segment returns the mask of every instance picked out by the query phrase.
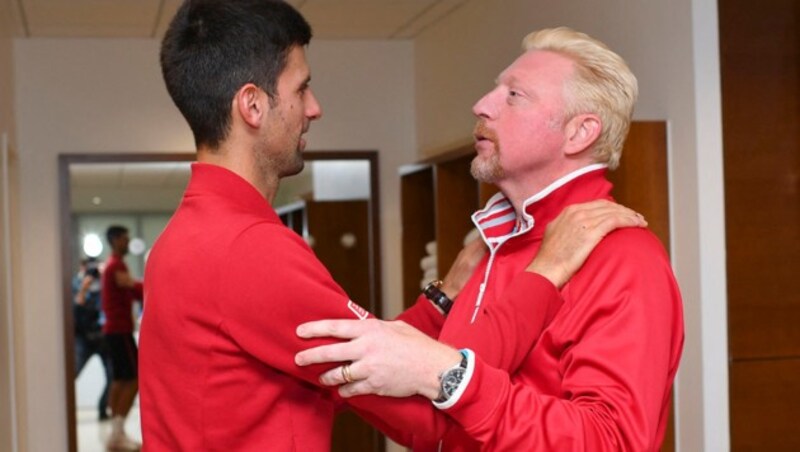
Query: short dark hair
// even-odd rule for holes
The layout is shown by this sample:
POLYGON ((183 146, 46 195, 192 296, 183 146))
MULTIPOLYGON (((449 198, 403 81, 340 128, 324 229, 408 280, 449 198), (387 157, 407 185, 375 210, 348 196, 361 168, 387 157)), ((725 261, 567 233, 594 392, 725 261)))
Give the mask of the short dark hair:
POLYGON ((109 244, 112 245, 114 240, 126 234, 130 231, 126 227, 119 225, 112 225, 108 227, 106 233, 106 237, 109 244))
POLYGON ((307 45, 311 38, 311 28, 304 18, 291 5, 280 0, 185 0, 173 18, 162 42, 160 56, 162 72, 169 94, 191 127, 197 146, 206 145, 215 150, 227 136, 230 127, 231 99, 244 84, 252 83, 264 90, 272 100, 276 98, 277 81, 286 64, 288 54, 293 47, 307 45))

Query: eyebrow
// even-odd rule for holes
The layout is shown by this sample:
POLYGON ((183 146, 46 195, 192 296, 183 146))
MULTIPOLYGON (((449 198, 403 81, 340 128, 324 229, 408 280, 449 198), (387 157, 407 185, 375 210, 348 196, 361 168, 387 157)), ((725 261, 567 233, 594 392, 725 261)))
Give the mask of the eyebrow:
MULTIPOLYGON (((524 83, 522 83, 520 79, 513 75, 508 75, 507 78, 507 85, 524 85, 524 83)), ((499 82, 499 77, 498 80, 499 82)))

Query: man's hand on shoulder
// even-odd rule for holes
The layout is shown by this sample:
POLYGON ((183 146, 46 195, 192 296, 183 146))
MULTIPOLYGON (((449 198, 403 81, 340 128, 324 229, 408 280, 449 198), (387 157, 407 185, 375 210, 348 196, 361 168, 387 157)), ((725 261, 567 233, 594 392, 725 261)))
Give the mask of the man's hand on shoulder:
POLYGON ((537 255, 525 270, 540 274, 552 282, 556 287, 561 288, 581 267, 597 244, 609 233, 616 229, 626 227, 646 227, 647 223, 641 214, 619 204, 604 200, 597 200, 586 203, 571 205, 564 209, 559 216, 547 226, 543 243, 537 255))

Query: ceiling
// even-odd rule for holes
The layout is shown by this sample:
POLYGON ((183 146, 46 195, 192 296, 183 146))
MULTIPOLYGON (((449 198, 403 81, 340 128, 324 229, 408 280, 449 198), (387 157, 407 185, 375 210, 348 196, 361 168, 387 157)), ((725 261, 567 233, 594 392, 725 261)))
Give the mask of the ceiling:
MULTIPOLYGON (((181 2, 180 0, 0 0, 0 11, 10 11, 12 34, 18 37, 74 38, 79 37, 106 38, 160 38, 181 2)), ((427 27, 450 14, 468 0, 286 0, 303 14, 312 26, 315 38, 326 39, 411 39, 427 27)))
MULTIPOLYGON (((182 0, 0 0, 0 35, 29 38, 161 38, 182 0)), ((312 26, 315 38, 324 39, 411 39, 425 29, 453 12, 468 0, 286 0, 303 14, 312 26)), ((166 206, 174 206, 174 198, 181 194, 188 178, 188 164, 109 164, 71 165, 72 205, 75 211, 91 212, 124 209, 136 210, 150 208, 138 204, 140 198, 159 199, 166 206)))
POLYGON ((127 162, 129 163, 104 163, 70 164, 70 190, 72 211, 82 213, 124 211, 128 212, 163 211, 172 211, 178 203, 188 182, 190 174, 190 162, 164 162, 142 163, 127 162))

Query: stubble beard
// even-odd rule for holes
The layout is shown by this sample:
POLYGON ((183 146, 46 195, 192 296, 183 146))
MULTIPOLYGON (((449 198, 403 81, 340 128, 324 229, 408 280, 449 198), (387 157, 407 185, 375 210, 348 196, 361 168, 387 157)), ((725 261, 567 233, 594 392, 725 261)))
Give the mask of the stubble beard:
POLYGON ((500 163, 499 150, 495 149, 491 154, 487 156, 477 155, 472 161, 470 171, 473 177, 480 182, 489 183, 495 183, 501 179, 502 179, 505 173, 500 163))
POLYGON ((281 152, 275 152, 275 149, 269 149, 276 144, 270 144, 265 141, 259 142, 254 149, 255 161, 259 174, 266 180, 279 179, 295 175, 301 172, 304 167, 304 160, 300 146, 301 135, 299 135, 281 152))
POLYGON ((259 172, 266 180, 279 179, 295 175, 301 172, 304 167, 304 160, 299 148, 290 154, 278 155, 269 155, 265 150, 261 149, 256 152, 256 163, 259 172))

